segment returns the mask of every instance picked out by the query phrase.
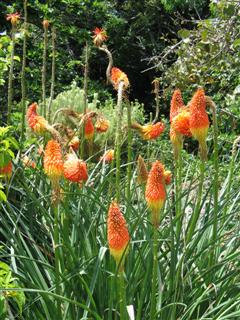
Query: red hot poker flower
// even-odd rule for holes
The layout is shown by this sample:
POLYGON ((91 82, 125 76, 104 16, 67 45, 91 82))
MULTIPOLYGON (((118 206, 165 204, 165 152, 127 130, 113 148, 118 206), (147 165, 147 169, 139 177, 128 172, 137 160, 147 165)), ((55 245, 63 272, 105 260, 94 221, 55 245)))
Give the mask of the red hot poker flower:
POLYGON ((63 162, 62 158, 61 147, 59 143, 55 140, 49 140, 47 144, 44 155, 44 170, 46 174, 52 182, 54 186, 58 186, 59 181, 63 173, 63 162))
POLYGON ((78 159, 76 155, 72 153, 73 154, 68 154, 66 157, 66 161, 64 162, 63 171, 65 178, 69 180, 70 181, 80 183, 87 180, 88 178, 87 167, 85 162, 79 159, 78 159))
POLYGON ((119 205, 115 202, 113 201, 110 206, 108 211, 107 224, 107 232, 108 242, 110 250, 111 255, 113 256, 118 266, 120 262, 120 264, 119 268, 121 272, 123 269, 124 261, 127 251, 130 238, 125 219, 123 215, 120 210, 119 205))
POLYGON ((170 122, 172 122, 173 118, 177 115, 184 106, 184 103, 182 98, 181 91, 178 89, 176 89, 173 94, 171 101, 170 108, 170 122))
POLYGON ((12 163, 10 160, 5 166, 1 167, 0 168, 0 175, 1 175, 7 178, 10 178, 12 174, 12 163))
POLYGON ((190 130, 190 113, 189 109, 185 108, 184 108, 172 119, 172 123, 171 125, 177 134, 181 134, 188 137, 192 136, 192 134, 190 130))
POLYGON ((37 103, 34 103, 30 105, 27 111, 27 119, 29 127, 36 133, 38 134, 42 134, 45 132, 46 132, 48 124, 47 120, 41 116, 40 117, 37 113, 37 107, 38 107, 37 103))
POLYGON ((88 118, 85 123, 85 139, 88 140, 92 140, 92 139, 94 135, 94 126, 92 120, 92 118, 88 118))
POLYGON ((119 83, 122 81, 124 82, 124 89, 127 89, 129 86, 130 85, 129 82, 127 75, 122 71, 118 68, 114 67, 111 70, 111 80, 113 84, 115 90, 118 90, 119 83))
POLYGON ((161 163, 160 161, 157 161, 152 164, 152 167, 149 173, 145 192, 145 198, 150 209, 152 213, 152 221, 153 225, 157 227, 159 225, 160 219, 160 211, 163 206, 166 199, 165 183, 164 172, 164 167, 161 163))
POLYGON ((93 32, 94 36, 93 34, 93 40, 94 44, 98 47, 102 45, 103 42, 107 40, 108 37, 106 31, 104 29, 96 27, 93 32))
POLYGON ((20 16, 21 15, 17 12, 15 13, 7 14, 6 16, 6 20, 11 22, 12 26, 17 26, 15 25, 19 22, 20 16))
POLYGON ((199 88, 194 95, 191 101, 190 102, 190 130, 193 136, 197 141, 198 139, 200 150, 201 156, 203 160, 206 160, 207 156, 207 148, 206 141, 209 125, 209 120, 208 115, 206 112, 206 99, 204 91, 202 88, 199 88))
POLYGON ((100 161, 105 161, 103 162, 108 163, 112 161, 113 161, 114 157, 114 150, 112 149, 108 149, 110 150, 106 150, 102 157, 101 156, 100 161))
POLYGON ((162 122, 157 122, 159 123, 141 126, 141 125, 137 123, 133 123, 131 127, 134 129, 137 129, 140 133, 144 140, 152 140, 158 138, 160 134, 164 131, 165 126, 164 125, 162 122))
POLYGON ((107 131, 109 127, 109 121, 103 118, 104 117, 99 117, 96 122, 95 125, 96 131, 99 133, 103 133, 107 131))

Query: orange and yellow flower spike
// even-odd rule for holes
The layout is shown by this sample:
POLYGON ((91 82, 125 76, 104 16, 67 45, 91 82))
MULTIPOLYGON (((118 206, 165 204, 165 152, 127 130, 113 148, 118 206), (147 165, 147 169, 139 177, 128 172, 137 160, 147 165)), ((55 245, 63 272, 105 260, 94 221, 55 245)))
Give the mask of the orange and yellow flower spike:
POLYGON ((141 126, 141 125, 137 123, 134 123, 130 126, 134 129, 137 129, 145 141, 146 140, 153 140, 159 137, 162 132, 163 132, 165 127, 163 123, 161 122, 157 122, 156 124, 152 124, 141 126))
POLYGON ((78 183, 82 183, 82 182, 87 180, 88 178, 87 167, 85 162, 77 158, 77 156, 73 153, 67 154, 66 159, 66 160, 64 163, 63 169, 64 177, 70 181, 78 183))
POLYGON ((190 106, 190 130, 193 136, 197 141, 198 139, 199 145, 200 153, 202 160, 206 160, 207 158, 207 149, 206 140, 208 132, 209 126, 209 120, 208 115, 206 111, 206 99, 204 91, 202 88, 199 88, 194 95, 192 99, 189 104, 190 106))
POLYGON ((62 158, 61 147, 59 143, 55 140, 49 140, 47 144, 44 155, 44 171, 51 181, 54 187, 58 186, 59 182, 60 179, 63 174, 63 162, 62 158))
POLYGON ((16 13, 7 14, 6 16, 6 20, 11 22, 12 26, 16 26, 20 19, 20 15, 17 11, 16 13))
POLYGON ((177 115, 184 106, 184 103, 182 98, 181 91, 178 89, 176 89, 173 94, 172 97, 170 107, 170 122, 172 122, 173 118, 177 115))
POLYGON ((1 167, 0 168, 0 176, 1 176, 5 177, 9 179, 11 177, 12 173, 12 163, 10 160, 5 166, 1 167))
POLYGON ((105 163, 109 163, 113 161, 114 159, 114 150, 112 149, 108 149, 110 150, 106 150, 102 157, 101 156, 100 161, 104 161, 105 163))
POLYGON ((100 47, 104 41, 106 41, 108 37, 106 31, 104 29, 96 27, 93 32, 94 36, 93 34, 93 40, 94 44, 98 47, 100 47))
POLYGON ((37 107, 38 107, 37 103, 34 103, 30 105, 27 111, 27 119, 29 127, 37 134, 41 134, 40 135, 46 132, 47 130, 48 123, 47 120, 43 117, 38 115, 37 112, 37 107))
POLYGON ((164 167, 161 163, 160 161, 155 161, 152 165, 152 167, 149 173, 145 192, 145 198, 147 202, 148 206, 151 211, 152 215, 152 222, 155 227, 159 226, 160 220, 160 211, 164 205, 166 198, 165 182, 164 173, 164 167))
POLYGON ((108 212, 107 223, 107 235, 110 252, 114 258, 120 271, 123 271, 124 266, 124 262, 128 249, 130 238, 125 218, 121 212, 119 206, 117 202, 113 201, 110 205, 108 212))
POLYGON ((109 121, 103 118, 104 117, 99 117, 96 122, 95 125, 96 131, 99 133, 103 133, 107 131, 109 127, 109 121))
POLYGON ((187 108, 183 108, 172 120, 171 126, 172 128, 176 133, 177 134, 181 134, 184 136, 191 137, 192 135, 191 131, 190 130, 190 110, 187 108))
POLYGON ((92 118, 90 117, 86 120, 84 129, 85 139, 88 140, 92 140, 94 135, 94 126, 92 120, 92 118))
POLYGON ((115 90, 118 90, 119 83, 122 81, 124 82, 124 90, 128 88, 130 84, 128 78, 126 74, 118 68, 114 67, 111 70, 111 80, 113 84, 115 90))

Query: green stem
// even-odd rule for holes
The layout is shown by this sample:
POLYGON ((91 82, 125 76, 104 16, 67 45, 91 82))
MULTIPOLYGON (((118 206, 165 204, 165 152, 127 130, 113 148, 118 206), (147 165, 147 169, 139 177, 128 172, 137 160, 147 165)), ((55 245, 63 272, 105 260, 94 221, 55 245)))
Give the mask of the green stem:
POLYGON ((119 294, 120 312, 120 320, 125 320, 127 319, 127 315, 126 310, 127 312, 126 303, 126 291, 124 277, 124 271, 120 271, 119 275, 118 273, 119 289, 119 294))
MULTIPOLYGON (((151 144, 151 140, 148 141, 147 150, 147 168, 149 171, 150 163, 150 156, 151 144)), ((153 116, 152 112, 150 113, 149 122, 152 123, 152 120, 153 116)))
POLYGON ((200 214, 201 204, 203 189, 204 178, 205 168, 205 162, 203 158, 200 163, 200 180, 199 184, 197 200, 196 204, 195 209, 192 216, 190 221, 189 224, 186 237, 186 243, 187 245, 190 241, 192 237, 195 230, 196 225, 200 214))
MULTIPOLYGON (((85 115, 87 111, 87 107, 88 101, 87 102, 88 92, 88 61, 89 57, 88 50, 88 42, 86 42, 85 47, 85 58, 84 75, 84 88, 83 86, 84 94, 84 102, 83 100, 84 106, 83 111, 84 115, 85 115)), ((83 158, 84 148, 84 137, 85 123, 82 127, 81 137, 82 135, 81 144, 80 153, 80 157, 83 158)), ((89 150, 89 156, 91 155, 89 150)))
POLYGON ((8 106, 7 119, 7 123, 9 124, 11 120, 12 103, 13 95, 13 74, 14 62, 15 44, 15 37, 16 29, 14 25, 12 25, 12 47, 10 59, 9 80, 8 78, 8 106))
POLYGON ((156 318, 156 305, 157 296, 156 298, 157 286, 157 227, 154 226, 153 231, 153 267, 152 280, 151 297, 150 314, 150 318, 148 319, 155 320, 156 318))
POLYGON ((116 148, 116 195, 116 199, 118 203, 120 199, 120 172, 121 158, 120 160, 121 152, 121 137, 122 117, 122 99, 124 82, 122 81, 120 81, 118 88, 118 95, 116 113, 117 120, 116 139, 116 144, 115 142, 116 148))
POLYGON ((44 27, 44 32, 43 49, 43 58, 42 75, 42 94, 43 112, 43 116, 46 117, 46 72, 47 56, 47 52, 48 40, 47 36, 48 28, 46 27, 44 27))
POLYGON ((176 235, 178 241, 180 238, 181 232, 182 220, 181 213, 182 215, 181 194, 182 176, 182 156, 181 151, 180 151, 176 160, 175 175, 175 181, 176 187, 175 191, 176 199, 176 217, 177 221, 176 230, 176 235))
MULTIPOLYGON (((57 205, 53 207, 54 213, 54 243, 55 263, 55 267, 56 287, 56 293, 57 295, 61 295, 60 284, 60 253, 59 248, 60 250, 59 237, 59 205, 57 205)), ((61 305, 60 300, 57 300, 57 304, 58 318, 61 314, 61 305)))
POLYGON ((231 161, 229 167, 229 176, 227 184, 226 192, 225 197, 225 203, 226 203, 223 214, 223 222, 225 222, 226 214, 227 214, 228 204, 230 196, 230 190, 232 185, 234 169, 235 167, 236 156, 237 150, 237 146, 240 141, 240 137, 239 137, 234 141, 232 149, 232 156, 231 161))
POLYGON ((211 266, 215 263, 215 259, 216 253, 214 247, 216 248, 218 246, 215 243, 217 239, 218 223, 218 197, 219 173, 218 166, 219 168, 218 161, 218 126, 217 121, 216 106, 214 102, 210 99, 209 100, 209 104, 213 114, 213 120, 214 140, 214 178, 213 191, 214 203, 213 224, 213 229, 212 240, 213 248, 211 252, 210 261, 210 266, 211 266))
POLYGON ((56 31, 55 27, 52 27, 52 63, 51 78, 51 82, 50 97, 48 105, 48 110, 47 119, 50 120, 51 114, 51 107, 54 96, 55 80, 56 58, 56 31))
POLYGON ((25 78, 26 58, 26 52, 27 32, 27 0, 24 0, 24 31, 23 46, 22 65, 21 79, 22 99, 22 122, 21 131, 20 148, 20 152, 22 151, 23 145, 24 134, 25 130, 25 126, 26 100, 26 85, 25 78))
POLYGON ((132 157, 132 139, 131 122, 131 106, 129 102, 127 105, 128 129, 128 155, 127 160, 128 164, 127 169, 127 199, 128 203, 130 201, 131 193, 131 179, 132 169, 131 165, 132 157))

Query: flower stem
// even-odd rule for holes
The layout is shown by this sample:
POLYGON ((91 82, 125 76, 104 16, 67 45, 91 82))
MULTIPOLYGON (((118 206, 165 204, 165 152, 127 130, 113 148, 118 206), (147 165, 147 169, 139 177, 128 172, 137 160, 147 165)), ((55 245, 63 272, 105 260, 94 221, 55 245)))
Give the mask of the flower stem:
POLYGON ((26 100, 26 87, 25 78, 26 58, 26 52, 27 32, 27 0, 24 0, 24 32, 23 45, 22 64, 21 80, 22 100, 22 118, 21 131, 20 148, 20 152, 22 151, 24 135, 25 127, 26 100))
POLYGON ((9 124, 11 120, 12 103, 13 95, 13 75, 14 61, 15 43, 15 38, 16 28, 13 24, 12 26, 12 47, 10 59, 9 80, 8 78, 8 104, 7 119, 7 123, 9 124))
POLYGON ((205 163, 204 159, 201 159, 200 166, 200 179, 199 183, 197 200, 196 204, 195 209, 192 216, 190 221, 189 224, 186 237, 186 244, 188 244, 192 238, 200 213, 202 196, 203 191, 203 187, 205 168, 205 163))
POLYGON ((120 312, 120 320, 125 320, 127 319, 127 315, 126 310, 127 310, 126 305, 126 291, 124 277, 124 271, 120 271, 118 275, 119 287, 119 294, 120 312))
MULTIPOLYGON (((56 289, 56 294, 60 295, 61 294, 60 287, 60 255, 59 248, 60 250, 59 243, 59 231, 58 227, 59 217, 59 205, 55 205, 53 211, 54 209, 54 245, 55 261, 55 265, 56 289)), ((58 318, 61 314, 61 305, 60 300, 57 300, 57 304, 58 318)))
POLYGON ((127 166, 127 199, 128 203, 130 201, 131 193, 131 179, 132 169, 131 165, 132 157, 132 140, 131 121, 131 106, 129 102, 127 105, 128 129, 128 152, 127 161, 128 165, 127 166))
POLYGON ((214 206, 213 219, 213 223, 212 244, 213 246, 210 257, 210 266, 214 265, 216 253, 214 249, 214 247, 218 247, 215 244, 215 243, 217 239, 218 223, 218 191, 219 179, 218 177, 219 173, 218 166, 219 168, 218 161, 218 128, 217 119, 216 106, 214 102, 213 102, 211 98, 207 97, 207 102, 211 109, 213 114, 213 118, 214 148, 214 175, 213 192, 214 206))
POLYGON ((43 116, 46 117, 46 72, 47 56, 47 52, 48 40, 47 36, 48 28, 44 27, 44 32, 43 49, 43 57, 42 74, 42 94, 43 112, 43 116))
POLYGON ((175 197, 176 205, 176 217, 177 221, 176 230, 176 235, 178 241, 180 238, 182 222, 182 220, 181 213, 182 215, 181 207, 182 209, 181 200, 181 193, 182 175, 182 157, 181 150, 178 155, 176 160, 175 175, 175 183, 176 187, 175 192, 176 199, 175 197))
POLYGON ((51 79, 51 83, 50 96, 49 100, 47 114, 47 119, 50 120, 51 114, 51 105, 54 97, 55 79, 55 71, 56 67, 55 64, 56 58, 55 60, 56 54, 56 31, 55 27, 52 27, 52 64, 51 79))
POLYGON ((157 284, 157 227, 154 226, 153 229, 153 267, 152 280, 151 297, 150 314, 150 318, 151 320, 155 320, 156 318, 156 304, 157 296, 156 298, 157 284))
POLYGON ((121 153, 121 137, 122 117, 122 102, 123 90, 124 82, 122 81, 120 81, 118 88, 118 95, 116 113, 117 120, 116 139, 116 144, 115 142, 116 148, 116 195, 116 199, 118 203, 120 200, 120 169, 121 161, 120 157, 121 153))

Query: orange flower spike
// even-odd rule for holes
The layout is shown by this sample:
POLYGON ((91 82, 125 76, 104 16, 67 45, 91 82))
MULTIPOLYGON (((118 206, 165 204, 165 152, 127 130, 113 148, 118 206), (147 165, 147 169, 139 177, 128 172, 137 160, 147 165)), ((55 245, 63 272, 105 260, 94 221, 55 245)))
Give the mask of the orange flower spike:
POLYGON ((98 27, 94 29, 93 34, 94 34, 93 36, 93 40, 94 44, 98 47, 102 45, 102 43, 106 41, 108 38, 106 31, 104 29, 100 28, 99 29, 98 27))
POLYGON ((87 180, 88 178, 87 167, 85 162, 77 158, 77 157, 75 154, 71 153, 66 156, 66 160, 64 163, 63 169, 64 177, 70 181, 80 183, 87 180))
POLYGON ((94 135, 94 126, 91 118, 88 118, 85 123, 85 139, 88 140, 92 140, 94 135))
POLYGON ((130 239, 129 233, 128 231, 126 222, 124 217, 120 210, 119 205, 113 201, 110 206, 108 211, 107 224, 107 232, 108 242, 111 254, 114 258, 116 262, 119 267, 119 271, 123 271, 124 262, 125 258, 127 252, 130 239))
POLYGON ((112 149, 108 149, 110 150, 106 150, 102 157, 101 156, 100 161, 104 161, 105 163, 109 163, 113 161, 114 159, 114 150, 112 149))
POLYGON ((200 152, 202 159, 205 160, 207 159, 207 149, 206 140, 208 132, 209 124, 209 120, 208 115, 206 112, 206 99, 204 91, 202 88, 199 88, 194 95, 189 105, 190 105, 190 130, 194 138, 199 141, 200 152))
POLYGON ((145 198, 147 202, 148 206, 152 213, 152 222, 155 227, 159 226, 160 218, 160 211, 163 206, 165 202, 166 198, 164 171, 164 167, 161 163, 160 161, 155 161, 153 164, 148 176, 145 193, 145 198))
POLYGON ((185 136, 191 137, 192 135, 191 131, 190 130, 190 112, 187 108, 183 109, 172 119, 172 127, 175 131, 176 133, 181 134, 185 136))
POLYGON ((10 160, 5 166, 1 167, 0 168, 0 177, 1 175, 9 179, 11 177, 12 173, 12 163, 10 160))
POLYGON ((181 91, 178 89, 176 89, 173 94, 171 101, 170 108, 170 122, 172 122, 173 118, 177 115, 184 106, 184 103, 182 98, 181 91))
POLYGON ((16 13, 8 14, 6 16, 6 20, 11 22, 12 26, 16 26, 19 21, 20 17, 20 15, 17 11, 16 13))
POLYGON ((68 145, 68 146, 74 150, 75 151, 77 151, 78 150, 80 145, 80 141, 78 137, 76 136, 74 136, 70 141, 68 145))
POLYGON ((166 185, 169 185, 171 183, 172 177, 172 173, 168 170, 164 170, 164 174, 163 172, 164 176, 164 180, 166 185))
POLYGON ((165 127, 163 123, 161 122, 157 122, 159 123, 153 124, 142 126, 141 131, 141 133, 144 139, 147 140, 152 140, 158 138, 162 132, 163 132, 165 127))
POLYGON ((95 124, 96 131, 99 133, 103 133, 107 131, 109 127, 109 121, 101 117, 99 118, 98 118, 95 124))
POLYGON ((60 144, 55 140, 49 140, 47 144, 45 151, 44 158, 44 169, 45 173, 49 178, 55 186, 57 186, 61 177, 63 173, 63 163, 60 144))
POLYGON ((27 111, 27 119, 29 127, 36 133, 38 134, 42 134, 45 132, 48 125, 48 123, 46 119, 41 116, 38 115, 36 110, 38 106, 37 103, 34 103, 30 105, 27 111))
POLYGON ((124 89, 127 89, 129 86, 130 85, 129 82, 127 75, 122 71, 118 68, 114 67, 111 70, 111 80, 113 84, 115 90, 118 90, 118 86, 121 80, 122 81, 124 82, 124 89))
POLYGON ((137 161, 137 169, 138 175, 137 180, 139 184, 145 184, 147 182, 148 176, 148 171, 145 163, 143 158, 139 154, 137 161))

